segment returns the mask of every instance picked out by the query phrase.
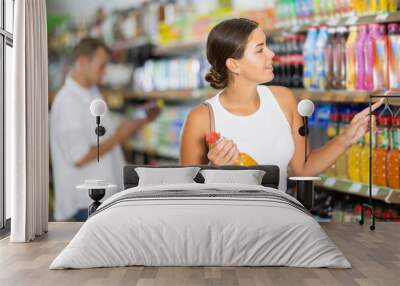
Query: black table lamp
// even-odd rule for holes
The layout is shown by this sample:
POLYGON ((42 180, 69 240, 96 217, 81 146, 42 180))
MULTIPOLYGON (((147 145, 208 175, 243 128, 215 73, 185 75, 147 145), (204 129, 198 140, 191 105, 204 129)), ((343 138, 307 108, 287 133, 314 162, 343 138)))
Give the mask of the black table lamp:
POLYGON ((96 117, 96 122, 97 126, 95 130, 95 134, 97 135, 97 160, 99 163, 99 137, 104 135, 106 133, 106 129, 102 126, 100 124, 100 117, 105 115, 103 114, 105 114, 107 110, 107 106, 104 100, 100 99, 96 99, 91 102, 90 107, 90 111, 92 115, 96 117))
MULTIPOLYGON (((289 179, 297 182, 297 198, 307 209, 311 210, 313 206, 314 196, 314 188, 313 181, 321 179, 318 177, 290 177, 289 179)), ((308 123, 308 118, 313 114, 314 110, 314 105, 312 101, 308 99, 304 99, 299 102, 298 107, 298 112, 303 118, 303 123, 304 125, 300 127, 298 131, 300 135, 305 137, 305 155, 304 153, 305 162, 307 162, 307 158, 308 136, 309 132, 308 123)))

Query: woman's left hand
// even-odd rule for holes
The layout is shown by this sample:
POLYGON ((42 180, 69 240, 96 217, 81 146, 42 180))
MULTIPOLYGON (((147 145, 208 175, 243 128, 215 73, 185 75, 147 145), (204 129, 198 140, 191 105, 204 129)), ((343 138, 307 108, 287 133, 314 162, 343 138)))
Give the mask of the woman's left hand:
MULTIPOLYGON (((351 121, 349 126, 344 131, 341 135, 343 136, 346 147, 348 147, 355 143, 368 131, 369 123, 369 111, 370 113, 369 107, 368 107, 363 110, 355 115, 351 121)), ((379 100, 379 101, 375 103, 371 106, 372 110, 372 112, 378 108, 382 105, 383 100, 379 100)))

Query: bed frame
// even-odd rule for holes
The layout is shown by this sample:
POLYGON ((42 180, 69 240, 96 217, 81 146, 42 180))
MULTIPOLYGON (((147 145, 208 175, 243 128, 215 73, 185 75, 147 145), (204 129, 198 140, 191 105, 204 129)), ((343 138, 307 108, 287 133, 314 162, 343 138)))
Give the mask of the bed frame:
MULTIPOLYGON (((244 170, 251 169, 262 170, 267 171, 262 180, 262 185, 266 187, 270 187, 278 189, 279 183, 279 167, 275 165, 260 165, 248 167, 238 166, 223 166, 201 165, 195 165, 203 169, 210 169, 233 170, 244 170)), ((139 178, 135 170, 136 167, 157 168, 180 168, 184 166, 178 165, 164 165, 160 166, 138 165, 126 165, 123 170, 123 177, 124 189, 135 187, 138 185, 139 178)), ((204 179, 199 171, 194 180, 199 183, 204 183, 204 179)))

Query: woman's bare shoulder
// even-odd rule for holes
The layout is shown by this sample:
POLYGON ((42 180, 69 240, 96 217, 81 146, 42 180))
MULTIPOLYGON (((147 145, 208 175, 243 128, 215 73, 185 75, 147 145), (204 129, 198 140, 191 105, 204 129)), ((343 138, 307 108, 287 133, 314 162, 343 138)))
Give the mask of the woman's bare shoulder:
POLYGON ((293 92, 288 88, 281 86, 269 86, 270 89, 275 98, 279 104, 287 119, 290 124, 292 123, 293 116, 297 111, 297 99, 293 92))
POLYGON ((208 133, 209 128, 210 124, 210 119, 208 107, 204 104, 199 104, 191 109, 186 118, 186 127, 190 127, 190 129, 194 128, 197 130, 193 130, 191 131, 196 131, 200 133, 208 133))

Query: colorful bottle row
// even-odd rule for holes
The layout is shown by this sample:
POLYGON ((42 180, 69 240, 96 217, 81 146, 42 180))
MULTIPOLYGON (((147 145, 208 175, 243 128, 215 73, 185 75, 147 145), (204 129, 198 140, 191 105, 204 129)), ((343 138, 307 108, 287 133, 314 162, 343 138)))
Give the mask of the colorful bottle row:
MULTIPOLYGON (((372 121, 374 126, 375 122, 377 128, 372 137, 372 183, 378 185, 398 189, 400 188, 400 111, 394 114, 386 109, 376 116, 377 119, 372 121)), ((330 176, 351 180, 355 182, 369 183, 369 156, 370 152, 369 145, 369 133, 367 133, 358 142, 349 148, 347 152, 340 156, 334 165, 324 172, 330 176)), ((331 139, 339 134, 350 124, 351 120, 355 113, 343 113, 333 112, 330 116, 330 121, 328 125, 327 132, 328 138, 331 139)))
POLYGON ((316 0, 278 0, 276 5, 277 17, 280 22, 291 25, 311 23, 314 19, 319 20, 328 19, 334 17, 343 17, 350 16, 355 14, 359 16, 367 14, 373 14, 385 12, 394 12, 400 9, 398 0, 316 0))
POLYGON ((135 69, 133 77, 133 90, 146 92, 157 91, 192 89, 202 88, 206 86, 204 78, 205 73, 209 70, 209 65, 204 57, 200 56, 185 58, 179 58, 156 60, 149 60, 145 62, 144 66, 135 69))
POLYGON ((396 23, 392 23, 388 25, 376 24, 353 26, 349 29, 345 27, 330 28, 323 26, 318 29, 314 27, 309 30, 306 39, 303 49, 304 62, 303 81, 305 89, 317 90, 336 89, 359 90, 365 90, 370 91, 375 90, 400 89, 400 24, 396 23))
POLYGON ((303 84, 302 80, 303 76, 303 67, 304 63, 302 54, 305 37, 305 35, 299 34, 293 34, 288 36, 273 36, 268 38, 268 47, 275 53, 274 62, 274 78, 271 84, 297 88, 302 88, 303 84))

